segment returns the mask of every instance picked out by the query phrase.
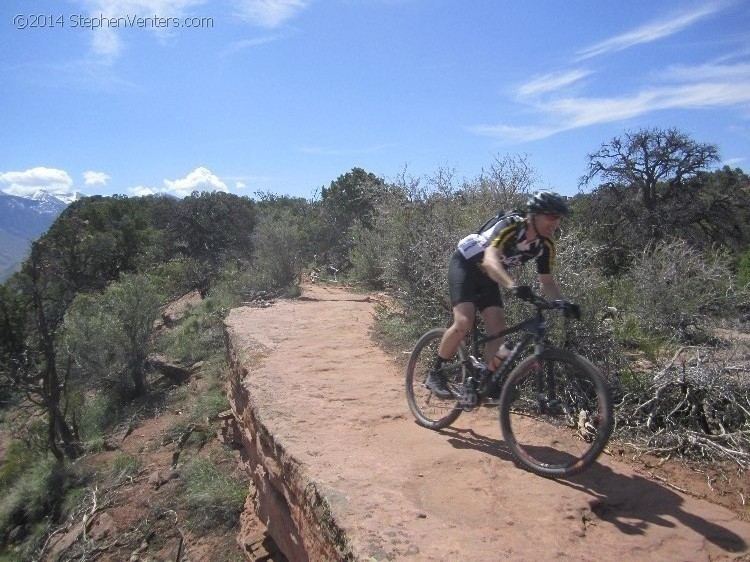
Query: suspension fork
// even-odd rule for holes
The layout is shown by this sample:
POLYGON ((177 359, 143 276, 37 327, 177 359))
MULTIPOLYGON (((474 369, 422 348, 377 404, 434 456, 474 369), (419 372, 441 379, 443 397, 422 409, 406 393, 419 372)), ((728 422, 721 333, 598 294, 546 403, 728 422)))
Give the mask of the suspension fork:
POLYGON ((554 362, 544 362, 540 359, 545 348, 545 340, 547 329, 546 321, 539 309, 537 319, 535 341, 535 356, 538 362, 535 371, 535 389, 540 408, 544 411, 551 407, 555 407, 558 403, 555 381, 554 362))

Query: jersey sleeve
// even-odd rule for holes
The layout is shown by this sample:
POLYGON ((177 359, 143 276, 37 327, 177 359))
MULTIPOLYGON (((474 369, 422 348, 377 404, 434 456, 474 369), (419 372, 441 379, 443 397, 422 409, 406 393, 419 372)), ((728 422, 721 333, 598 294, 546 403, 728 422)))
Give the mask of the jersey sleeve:
POLYGON ((542 249, 536 260, 538 274, 551 274, 554 268, 555 250, 555 245, 553 240, 545 238, 542 243, 542 249))
POLYGON ((501 252, 505 255, 507 246, 515 241, 515 237, 517 230, 515 218, 511 216, 498 223, 497 234, 491 241, 490 246, 500 248, 501 252))

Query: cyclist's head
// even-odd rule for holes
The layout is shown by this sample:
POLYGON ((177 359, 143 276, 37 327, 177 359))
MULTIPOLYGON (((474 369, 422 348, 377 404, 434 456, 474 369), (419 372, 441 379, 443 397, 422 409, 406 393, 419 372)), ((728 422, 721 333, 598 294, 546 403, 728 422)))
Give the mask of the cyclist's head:
POLYGON ((564 197, 551 191, 539 191, 530 197, 527 204, 529 213, 551 215, 566 216, 571 212, 564 197))

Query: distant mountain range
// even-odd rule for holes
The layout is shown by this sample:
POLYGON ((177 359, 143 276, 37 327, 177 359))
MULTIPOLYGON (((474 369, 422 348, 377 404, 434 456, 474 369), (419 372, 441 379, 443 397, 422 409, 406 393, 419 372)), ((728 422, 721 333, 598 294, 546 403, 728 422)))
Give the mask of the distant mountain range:
POLYGON ((18 270, 22 262, 26 258, 32 242, 46 232, 57 217, 70 203, 81 197, 80 193, 51 195, 48 191, 40 190, 30 196, 21 197, 0 192, 0 282, 4 281, 14 272, 18 270))

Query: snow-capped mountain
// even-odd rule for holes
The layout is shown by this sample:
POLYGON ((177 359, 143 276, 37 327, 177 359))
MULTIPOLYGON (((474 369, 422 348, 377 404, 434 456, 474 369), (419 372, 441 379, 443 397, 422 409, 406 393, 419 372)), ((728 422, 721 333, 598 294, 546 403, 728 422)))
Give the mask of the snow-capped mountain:
POLYGON ((81 197, 81 193, 53 194, 43 190, 39 190, 30 196, 16 196, 0 192, 0 282, 9 276, 20 264, 26 256, 32 241, 41 236, 68 205, 81 197))
POLYGON ((40 204, 38 208, 40 212, 55 212, 60 206, 62 203, 62 208, 58 213, 68 205, 84 196, 84 195, 77 191, 70 193, 64 193, 52 194, 44 190, 39 190, 27 198, 40 204))

